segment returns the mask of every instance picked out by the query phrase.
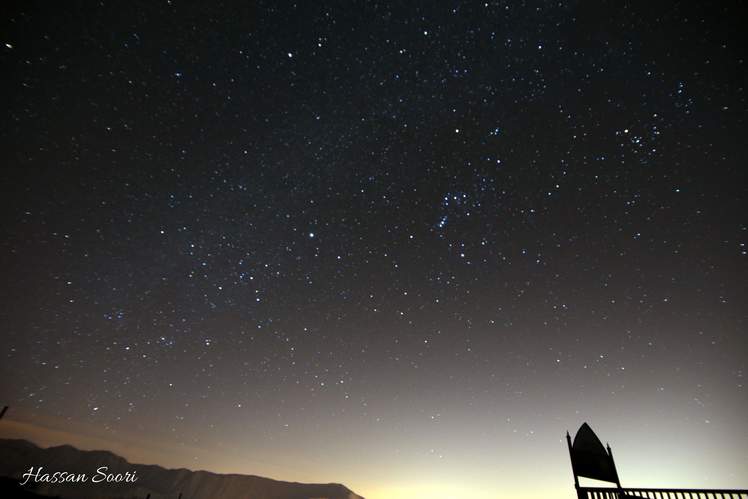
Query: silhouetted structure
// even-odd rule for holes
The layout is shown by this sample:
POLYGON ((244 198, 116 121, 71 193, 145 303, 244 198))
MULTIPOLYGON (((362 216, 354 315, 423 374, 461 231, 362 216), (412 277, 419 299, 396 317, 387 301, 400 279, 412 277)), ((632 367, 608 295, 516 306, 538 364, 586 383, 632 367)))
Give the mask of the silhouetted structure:
POLYGON ((599 439, 587 423, 583 423, 572 441, 568 431, 566 435, 578 499, 628 499, 639 498, 674 499, 748 499, 748 490, 710 489, 659 489, 622 487, 618 475, 610 446, 604 447, 599 439), (613 483, 616 487, 583 487, 579 485, 579 477, 588 478, 613 483))
POLYGON ((9 406, 4 406, 4 407, 0 413, 0 418, 1 420, 9 408, 9 406))

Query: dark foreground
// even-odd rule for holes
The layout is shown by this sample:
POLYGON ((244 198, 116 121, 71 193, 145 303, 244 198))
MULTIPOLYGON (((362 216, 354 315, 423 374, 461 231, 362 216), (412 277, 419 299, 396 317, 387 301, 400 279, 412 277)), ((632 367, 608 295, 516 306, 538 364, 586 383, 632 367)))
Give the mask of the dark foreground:
POLYGON ((108 451, 83 451, 67 445, 43 449, 28 441, 0 439, 0 477, 5 477, 0 485, 0 498, 33 498, 55 496, 64 499, 115 499, 146 498, 150 493, 150 499, 177 499, 181 493, 184 499, 364 499, 340 484, 309 484, 279 481, 251 475, 223 474, 183 469, 167 469, 154 465, 133 464, 108 451), (57 471, 86 475, 91 478, 101 466, 106 466, 108 473, 116 474, 135 473, 138 479, 133 483, 91 483, 91 479, 84 483, 29 483, 21 488, 18 483, 32 466, 37 471, 41 466, 45 474, 57 471))

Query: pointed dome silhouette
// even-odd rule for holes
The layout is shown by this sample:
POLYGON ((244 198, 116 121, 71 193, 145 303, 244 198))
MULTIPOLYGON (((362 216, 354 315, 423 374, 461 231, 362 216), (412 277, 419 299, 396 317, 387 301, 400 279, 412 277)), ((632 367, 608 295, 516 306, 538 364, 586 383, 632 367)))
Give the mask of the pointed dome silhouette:
POLYGON ((611 482, 618 483, 618 476, 611 456, 589 425, 585 422, 581 426, 575 435, 571 450, 573 464, 575 471, 578 476, 611 482))

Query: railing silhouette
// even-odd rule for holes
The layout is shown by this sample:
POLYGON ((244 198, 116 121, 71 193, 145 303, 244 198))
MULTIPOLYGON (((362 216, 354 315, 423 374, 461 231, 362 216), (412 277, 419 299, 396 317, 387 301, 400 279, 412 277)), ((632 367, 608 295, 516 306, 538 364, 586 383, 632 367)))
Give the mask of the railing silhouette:
POLYGON ((574 477, 574 483, 578 499, 633 499, 637 498, 658 499, 748 499, 748 490, 728 489, 706 489, 638 488, 622 487, 618 475, 612 451, 608 444, 605 448, 597 436, 585 422, 577 432, 573 444, 568 431, 566 436, 574 477), (589 478, 614 483, 616 487, 587 487, 579 485, 579 477, 589 478))
POLYGON ((624 488, 618 489, 598 487, 580 487, 578 489, 578 494, 579 498, 592 499, 619 499, 638 498, 661 499, 748 499, 748 490, 717 489, 664 489, 642 488, 624 488))

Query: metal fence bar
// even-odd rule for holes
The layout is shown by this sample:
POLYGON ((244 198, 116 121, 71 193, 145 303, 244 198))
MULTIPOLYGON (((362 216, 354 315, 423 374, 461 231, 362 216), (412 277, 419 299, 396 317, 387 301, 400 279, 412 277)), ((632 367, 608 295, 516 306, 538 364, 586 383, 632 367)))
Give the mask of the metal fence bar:
POLYGON ((579 487, 580 497, 584 497, 588 499, 623 499, 623 495, 634 497, 639 497, 649 499, 748 499, 748 490, 724 489, 657 489, 623 488, 619 489, 607 487, 579 487))

